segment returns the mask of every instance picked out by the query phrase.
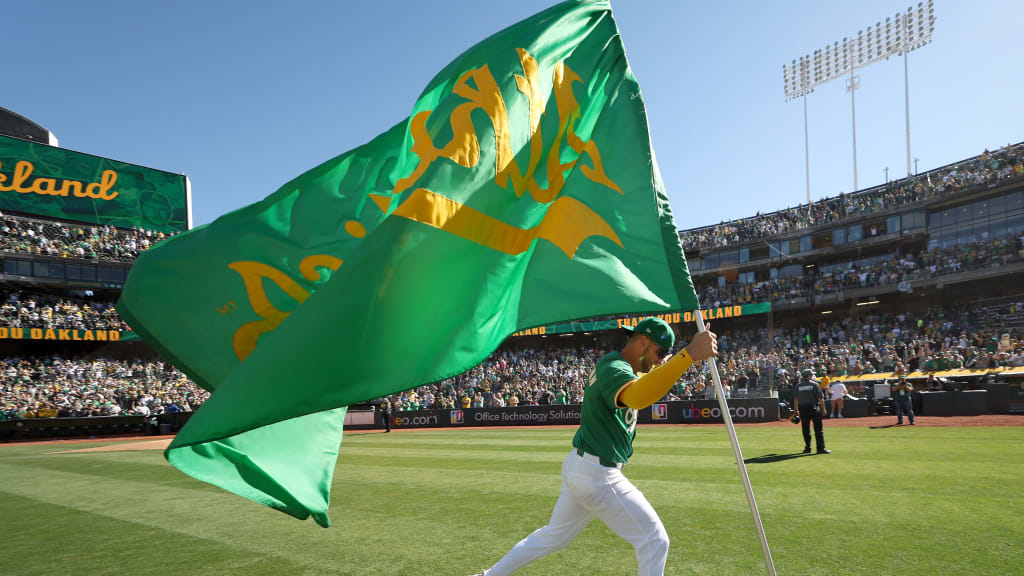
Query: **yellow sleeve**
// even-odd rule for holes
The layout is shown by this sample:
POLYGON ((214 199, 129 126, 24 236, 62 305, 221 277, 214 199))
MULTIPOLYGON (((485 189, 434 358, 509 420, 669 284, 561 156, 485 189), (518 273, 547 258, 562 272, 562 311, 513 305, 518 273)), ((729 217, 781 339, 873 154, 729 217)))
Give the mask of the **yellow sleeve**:
POLYGON ((617 406, 624 406, 638 410, 651 405, 665 395, 694 362, 685 349, 666 362, 656 367, 648 373, 632 381, 623 387, 617 395, 615 402, 617 406))

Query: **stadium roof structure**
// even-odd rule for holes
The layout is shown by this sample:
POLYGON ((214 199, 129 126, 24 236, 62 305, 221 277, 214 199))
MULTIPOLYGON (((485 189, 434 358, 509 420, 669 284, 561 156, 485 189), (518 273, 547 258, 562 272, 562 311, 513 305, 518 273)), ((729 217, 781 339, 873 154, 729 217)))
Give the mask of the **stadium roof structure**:
POLYGON ((53 146, 58 146, 58 140, 54 134, 40 125, 6 108, 0 107, 0 135, 4 135, 12 137, 53 146))

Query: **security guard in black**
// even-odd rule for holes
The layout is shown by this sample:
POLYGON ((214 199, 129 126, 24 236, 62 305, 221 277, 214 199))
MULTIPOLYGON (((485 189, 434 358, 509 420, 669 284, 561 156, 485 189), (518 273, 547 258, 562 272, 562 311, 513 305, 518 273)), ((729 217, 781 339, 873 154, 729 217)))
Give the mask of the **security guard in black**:
POLYGON ((819 385, 812 377, 814 372, 806 368, 801 374, 801 379, 795 387, 794 400, 797 405, 801 420, 802 433, 805 445, 803 453, 810 453, 810 425, 813 420, 817 454, 827 454, 831 452, 825 448, 823 432, 822 415, 825 411, 824 398, 819 385))

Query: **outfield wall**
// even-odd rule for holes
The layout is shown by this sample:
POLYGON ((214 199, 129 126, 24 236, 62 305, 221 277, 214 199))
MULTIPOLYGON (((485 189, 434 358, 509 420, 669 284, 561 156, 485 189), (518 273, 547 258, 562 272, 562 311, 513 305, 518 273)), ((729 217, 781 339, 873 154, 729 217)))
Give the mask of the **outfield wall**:
MULTIPOLYGON (((582 405, 547 405, 543 406, 524 406, 497 408, 470 408, 466 409, 402 411, 394 413, 392 427, 397 428, 441 428, 487 426, 518 426, 579 425, 582 405)), ((637 422, 645 424, 650 423, 678 424, 683 423, 708 423, 723 422, 718 402, 711 400, 693 400, 658 403, 637 412, 637 422)), ((746 399, 730 399, 728 403, 733 422, 763 422, 779 420, 778 400, 771 398, 750 398, 746 399)), ((375 426, 383 427, 382 416, 379 412, 375 414, 375 426)), ((356 430, 362 427, 352 426, 356 430)))
MULTIPOLYGON (((39 418, 19 420, 0 421, 0 442, 23 440, 117 435, 158 434, 175 434, 193 414, 182 412, 149 417, 129 416, 74 418, 39 418)), ((468 409, 403 411, 393 413, 393 428, 447 428, 489 426, 520 426, 579 425, 581 405, 548 405, 498 408, 472 408, 468 409)), ((638 423, 711 423, 723 421, 717 401, 705 400, 657 403, 637 413, 638 423)), ((779 420, 779 405, 773 398, 729 399, 729 407, 735 422, 759 422, 779 420)), ((344 426, 346 430, 362 430, 383 428, 382 412, 356 409, 347 413, 344 426)))
POLYGON ((40 418, 0 421, 0 443, 15 440, 34 440, 104 436, 155 434, 159 432, 159 420, 141 416, 103 416, 99 417, 53 418, 40 418))

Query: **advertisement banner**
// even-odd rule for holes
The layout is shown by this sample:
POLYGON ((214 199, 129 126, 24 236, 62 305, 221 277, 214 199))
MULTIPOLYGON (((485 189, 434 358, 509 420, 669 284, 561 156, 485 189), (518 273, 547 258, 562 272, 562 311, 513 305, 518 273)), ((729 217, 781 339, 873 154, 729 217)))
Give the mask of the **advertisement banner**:
MULTIPOLYGON (((692 400, 666 403, 668 410, 668 420, 673 423, 717 423, 724 422, 717 400, 692 400)), ((774 398, 748 398, 744 399, 728 399, 728 406, 732 420, 736 423, 777 421, 779 417, 779 409, 778 400, 774 398)))
POLYGON ((523 406, 500 408, 487 408, 465 409, 465 426, 526 426, 549 425, 579 425, 582 405, 545 405, 543 406, 523 406))
POLYGON ((185 176, 46 145, 0 135, 0 210, 98 225, 111 225, 123 228, 138 228, 169 233, 187 230, 191 223, 191 209, 188 198, 187 181, 185 176))
MULTIPOLYGON (((393 428, 428 428, 449 427, 579 425, 582 405, 546 405, 496 408, 473 408, 446 410, 399 411, 394 413, 393 428)), ((657 423, 719 423, 723 421, 717 401, 709 400, 694 400, 657 403, 638 412, 637 421, 642 424, 657 423)), ((728 400, 729 409, 734 422, 762 422, 777 421, 779 417, 778 400, 773 398, 746 398, 728 400)), ((378 415, 377 426, 383 426, 378 415)))

